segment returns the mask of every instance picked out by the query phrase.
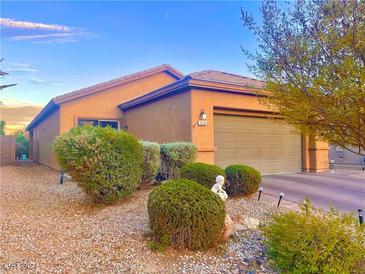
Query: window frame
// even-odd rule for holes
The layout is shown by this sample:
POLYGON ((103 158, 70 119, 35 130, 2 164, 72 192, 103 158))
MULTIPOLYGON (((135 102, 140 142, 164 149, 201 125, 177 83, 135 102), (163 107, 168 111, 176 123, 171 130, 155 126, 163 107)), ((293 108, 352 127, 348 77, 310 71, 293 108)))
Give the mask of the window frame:
POLYGON ((92 120, 97 121, 97 126, 100 126, 100 121, 105 122, 117 122, 118 127, 117 130, 119 131, 121 127, 120 126, 120 120, 118 119, 107 118, 105 119, 101 118, 97 118, 81 117, 77 117, 77 121, 76 126, 80 126, 79 124, 80 120, 92 120))

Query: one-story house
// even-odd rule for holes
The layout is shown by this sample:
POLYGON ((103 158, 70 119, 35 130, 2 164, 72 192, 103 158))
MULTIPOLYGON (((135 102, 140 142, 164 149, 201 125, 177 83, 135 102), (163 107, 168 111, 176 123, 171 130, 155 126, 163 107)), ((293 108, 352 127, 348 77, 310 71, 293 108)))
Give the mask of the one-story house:
POLYGON ((307 171, 312 172, 328 170, 328 146, 308 137, 304 137, 295 131, 281 119, 280 114, 272 111, 260 100, 268 94, 264 90, 264 83, 254 79, 220 71, 208 70, 184 75, 168 64, 156 67, 53 98, 27 127, 30 135, 31 158, 35 161, 58 170, 59 166, 52 151, 52 144, 56 136, 66 132, 73 127, 87 124, 113 127, 119 130, 126 130, 141 139, 159 142, 189 141, 197 145, 198 149, 197 161, 215 164, 224 167, 231 164, 242 163, 255 167, 264 174, 307 171))

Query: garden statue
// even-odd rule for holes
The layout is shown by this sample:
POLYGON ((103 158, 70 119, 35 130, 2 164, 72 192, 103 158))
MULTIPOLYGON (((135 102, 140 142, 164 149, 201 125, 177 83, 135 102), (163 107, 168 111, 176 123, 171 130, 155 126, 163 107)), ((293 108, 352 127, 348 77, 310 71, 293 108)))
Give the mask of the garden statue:
MULTIPOLYGON (((211 191, 215 193, 225 202, 225 201, 228 197, 227 193, 223 190, 224 180, 225 180, 223 176, 219 175, 216 178, 216 182, 211 189, 211 191)), ((233 230, 233 222, 229 215, 226 215, 225 222, 225 224, 223 232, 223 238, 226 239, 232 234, 233 230)))
POLYGON ((216 182, 211 189, 211 191, 215 193, 224 201, 228 198, 228 197, 227 193, 223 190, 224 180, 225 180, 223 176, 219 175, 216 178, 216 182))

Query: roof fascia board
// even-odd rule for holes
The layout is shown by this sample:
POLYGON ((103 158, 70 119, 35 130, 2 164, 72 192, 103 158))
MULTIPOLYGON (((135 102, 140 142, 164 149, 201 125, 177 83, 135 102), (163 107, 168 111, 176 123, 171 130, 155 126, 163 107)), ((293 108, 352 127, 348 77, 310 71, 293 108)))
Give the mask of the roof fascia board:
POLYGON ((59 105, 55 103, 53 99, 49 101, 49 102, 38 114, 29 124, 26 128, 27 131, 31 131, 31 130, 45 119, 47 115, 51 113, 59 107, 59 105))

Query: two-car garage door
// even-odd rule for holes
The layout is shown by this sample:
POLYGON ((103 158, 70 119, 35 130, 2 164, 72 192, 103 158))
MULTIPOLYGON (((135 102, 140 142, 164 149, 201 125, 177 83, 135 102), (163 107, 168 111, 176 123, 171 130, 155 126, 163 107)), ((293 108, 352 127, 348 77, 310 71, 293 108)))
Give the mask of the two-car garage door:
POLYGON ((302 148, 301 135, 294 132, 289 125, 272 120, 274 119, 235 116, 221 115, 214 115, 214 141, 216 149, 215 154, 215 164, 224 167, 232 164, 236 164, 240 163, 249 165, 257 169, 263 174, 269 174, 285 172, 298 172, 302 170, 302 148))

